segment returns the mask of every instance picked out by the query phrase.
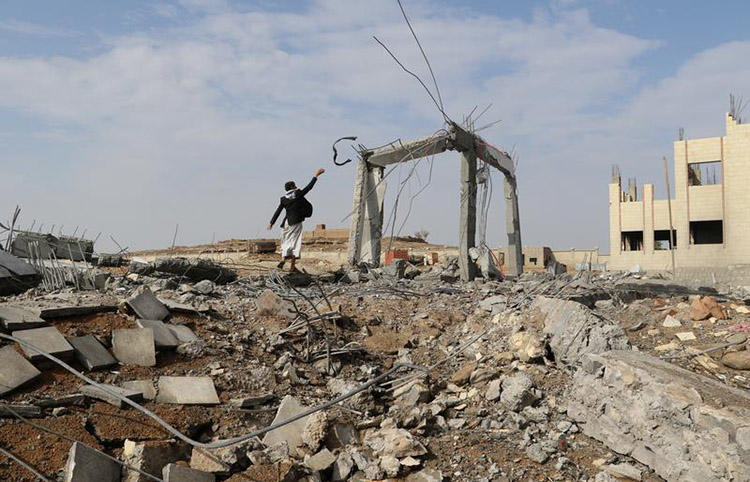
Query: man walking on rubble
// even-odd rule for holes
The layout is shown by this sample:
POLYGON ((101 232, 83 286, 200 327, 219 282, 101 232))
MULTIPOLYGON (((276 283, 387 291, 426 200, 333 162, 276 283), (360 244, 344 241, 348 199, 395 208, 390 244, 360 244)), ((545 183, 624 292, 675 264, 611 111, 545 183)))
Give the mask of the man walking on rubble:
POLYGON ((300 258, 301 245, 304 219, 312 217, 313 207, 305 196, 314 186, 319 176, 326 172, 322 168, 317 170, 314 176, 307 186, 300 190, 293 181, 286 182, 284 187, 286 194, 280 198, 280 202, 267 228, 271 231, 283 208, 286 212, 282 224, 281 251, 282 261, 276 266, 282 270, 287 259, 291 260, 290 271, 296 271, 296 260, 300 258))

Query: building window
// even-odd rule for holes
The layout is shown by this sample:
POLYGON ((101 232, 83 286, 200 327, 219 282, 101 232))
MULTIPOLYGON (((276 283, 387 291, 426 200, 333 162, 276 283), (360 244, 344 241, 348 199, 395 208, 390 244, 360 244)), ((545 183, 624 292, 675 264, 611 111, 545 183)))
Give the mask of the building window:
POLYGON ((643 231, 628 231, 621 233, 621 251, 643 251, 643 231))
POLYGON ((723 220, 715 220, 713 221, 694 221, 690 222, 690 232, 691 244, 699 245, 700 244, 723 244, 723 220))
POLYGON ((722 183, 722 161, 712 161, 710 162, 688 163, 688 180, 690 186, 713 185, 722 183))
POLYGON ((531 264, 536 265, 537 265, 537 262, 538 258, 536 257, 531 257, 529 260, 531 264))
POLYGON ((673 247, 672 244, 673 240, 675 248, 677 244, 676 230, 672 230, 672 237, 670 238, 670 230, 654 230, 654 244, 655 250, 669 250, 673 247))

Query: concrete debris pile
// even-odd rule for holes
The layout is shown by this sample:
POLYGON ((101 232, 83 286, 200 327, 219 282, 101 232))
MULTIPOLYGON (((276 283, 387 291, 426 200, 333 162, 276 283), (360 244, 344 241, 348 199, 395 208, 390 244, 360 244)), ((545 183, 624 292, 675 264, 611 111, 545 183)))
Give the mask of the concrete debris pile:
MULTIPOLYGON (((51 294, 34 290, 0 299, 0 397, 0 446, 49 478, 60 480, 230 480, 404 480, 413 481, 472 480, 747 480, 750 416, 748 411, 750 307, 726 294, 707 295, 679 286, 633 282, 633 274, 532 274, 514 281, 484 280, 456 283, 453 263, 421 270, 401 260, 384 268, 305 274, 232 277, 223 266, 175 260, 132 265, 128 274, 115 271, 99 294, 69 289, 51 294), (71 373, 50 357, 64 361, 80 374, 71 373)), ((0 480, 25 480, 27 469, 7 458, 0 463, 0 480)))
POLYGON ((11 246, 11 253, 16 256, 24 258, 42 257, 47 260, 52 254, 57 259, 63 259, 75 261, 82 261, 91 262, 94 255, 94 240, 79 238, 71 236, 58 236, 48 233, 41 233, 26 231, 20 231, 15 233, 11 246))

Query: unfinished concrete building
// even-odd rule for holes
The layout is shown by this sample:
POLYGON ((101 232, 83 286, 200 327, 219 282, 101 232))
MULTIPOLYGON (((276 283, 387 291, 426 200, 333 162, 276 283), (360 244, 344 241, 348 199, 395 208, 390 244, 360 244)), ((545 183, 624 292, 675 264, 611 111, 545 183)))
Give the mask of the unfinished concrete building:
POLYGON ((674 170, 670 180, 674 187, 674 199, 654 200, 654 184, 644 184, 640 196, 633 181, 624 192, 619 172, 614 172, 609 188, 610 248, 609 269, 630 269, 637 265, 646 270, 669 270, 673 266, 670 250, 673 239, 675 264, 677 268, 722 267, 750 263, 750 145, 750 124, 744 124, 727 113, 725 136, 674 141, 674 170))

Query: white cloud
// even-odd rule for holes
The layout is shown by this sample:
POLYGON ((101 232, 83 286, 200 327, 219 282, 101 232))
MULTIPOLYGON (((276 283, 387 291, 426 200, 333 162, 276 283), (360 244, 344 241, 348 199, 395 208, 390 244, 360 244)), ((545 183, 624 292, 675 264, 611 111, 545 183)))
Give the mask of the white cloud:
MULTIPOLYGON (((320 0, 305 12, 234 11, 224 2, 192 1, 180 3, 196 14, 192 23, 110 39, 103 52, 84 59, 60 57, 0 58, 0 109, 34 119, 36 131, 21 133, 33 148, 4 153, 12 175, 25 180, 2 193, 3 206, 21 202, 28 217, 113 233, 120 242, 135 247, 162 246, 170 242, 175 223, 181 224, 178 242, 202 242, 216 238, 262 236, 284 180, 302 180, 320 166, 331 167, 314 192, 317 221, 335 226, 349 210, 354 167, 336 168, 330 163, 330 142, 343 135, 359 135, 362 143, 374 146, 396 137, 422 136, 440 127, 440 117, 420 86, 400 70, 372 39, 373 33, 388 44, 404 62, 428 80, 428 73, 397 8, 381 2, 320 0)), ((641 75, 632 62, 656 43, 595 26, 584 10, 540 13, 530 21, 453 11, 424 2, 408 8, 412 22, 431 59, 449 112, 458 119, 477 105, 495 104, 482 121, 504 118, 500 126, 483 132, 492 143, 520 149, 521 202, 525 240, 530 243, 585 247, 606 240, 606 185, 609 165, 630 149, 634 158, 658 145, 671 146, 668 138, 651 136, 647 145, 636 145, 644 123, 654 119, 661 131, 677 114, 690 118, 690 104, 716 110, 712 98, 691 87, 697 75, 703 88, 724 88, 722 79, 731 79, 727 61, 747 47, 725 45, 721 62, 712 54, 686 64, 673 78, 631 96, 641 75), (686 104, 674 89, 703 100, 686 104), (713 62, 714 77, 699 74, 713 62), (663 107, 658 114, 648 109, 654 104, 663 107)), ((437 241, 454 242, 458 213, 458 166, 453 153, 435 160, 433 185, 416 202, 406 232, 426 227, 437 241)), ((501 199, 496 186, 490 231, 495 242, 502 239, 501 199)), ((174 9, 162 9, 164 15, 175 15, 174 9)))
POLYGON ((46 37, 73 37, 79 35, 79 33, 73 30, 50 27, 30 22, 22 21, 15 19, 8 19, 0 21, 0 30, 26 35, 46 37))

